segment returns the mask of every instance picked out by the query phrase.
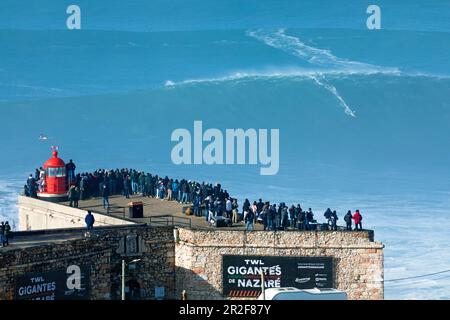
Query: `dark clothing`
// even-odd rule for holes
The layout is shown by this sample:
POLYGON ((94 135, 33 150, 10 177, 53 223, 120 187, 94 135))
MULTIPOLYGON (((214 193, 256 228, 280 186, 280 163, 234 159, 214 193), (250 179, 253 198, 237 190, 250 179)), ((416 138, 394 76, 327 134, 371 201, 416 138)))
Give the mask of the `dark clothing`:
POLYGON ((29 197, 30 197, 30 195, 29 190, 27 185, 24 185, 24 190, 23 192, 24 196, 29 197))
POLYGON ((264 226, 264 230, 265 232, 268 228, 268 223, 269 209, 265 209, 261 214, 262 221, 264 226))
POLYGON ((9 240, 11 228, 8 223, 7 221, 6 224, 3 224, 3 222, 0 226, 0 245, 3 247, 9 245, 9 240))
POLYGON ((339 219, 336 213, 337 212, 333 212, 330 217, 331 225, 331 229, 336 231, 337 229, 337 220, 339 219))
POLYGON ((258 202, 256 206, 257 206, 257 212, 258 214, 262 212, 264 205, 262 201, 261 201, 259 202, 258 202))
POLYGON ((75 169, 76 167, 74 163, 72 162, 70 162, 66 164, 67 179, 68 179, 69 184, 71 184, 75 183, 75 169))
POLYGON ((250 210, 245 217, 245 222, 251 222, 249 221, 253 222, 254 218, 254 214, 253 211, 250 210))
POLYGON ((66 170, 70 171, 74 171, 76 168, 75 164, 72 162, 70 162, 66 164, 66 170))
POLYGON ((329 208, 325 211, 324 216, 327 220, 330 220, 332 213, 331 209, 329 208))
POLYGON ((36 182, 34 178, 33 177, 29 177, 27 181, 28 192, 30 196, 31 197, 35 198, 37 197, 36 186, 36 182))
POLYGON ((3 248, 6 244, 5 229, 5 227, 2 223, 0 226, 0 244, 3 248))
POLYGON ((102 193, 101 191, 102 196, 103 204, 104 209, 108 210, 109 208, 109 197, 110 193, 107 184, 104 184, 102 188, 102 193))
POLYGON ((110 194, 109 189, 107 185, 103 185, 105 186, 102 189, 102 197, 105 198, 105 197, 109 197, 110 194))
POLYGON ((346 228, 347 230, 351 230, 352 228, 352 215, 350 212, 348 213, 344 216, 344 220, 346 223, 346 228))
POLYGON ((11 235, 11 228, 8 222, 4 225, 4 234, 5 244, 8 245, 9 245, 9 239, 11 235))
POLYGON ((80 183, 80 198, 81 200, 85 200, 87 192, 87 179, 86 177, 82 177, 80 183))
POLYGON ((68 199, 70 202, 69 206, 77 208, 78 207, 79 193, 76 187, 71 187, 68 192, 68 199))
POLYGON ((306 213, 304 211, 300 211, 298 214, 297 218, 298 220, 298 227, 300 230, 304 230, 306 229, 305 225, 306 213))
POLYGON ((88 230, 91 230, 92 229, 95 222, 95 220, 94 216, 90 213, 88 213, 85 218, 85 222, 88 230))
POLYGON ((123 182, 123 187, 124 195, 127 199, 130 198, 131 182, 129 179, 124 179, 123 182))
POLYGON ((243 212, 250 211, 250 202, 246 201, 245 201, 243 205, 243 212))

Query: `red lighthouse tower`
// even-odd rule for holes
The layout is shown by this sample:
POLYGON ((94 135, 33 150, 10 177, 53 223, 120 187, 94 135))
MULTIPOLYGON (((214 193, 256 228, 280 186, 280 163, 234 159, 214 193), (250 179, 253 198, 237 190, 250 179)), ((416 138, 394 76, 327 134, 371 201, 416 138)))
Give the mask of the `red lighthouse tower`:
POLYGON ((66 177, 66 167, 64 161, 58 157, 57 147, 53 147, 52 158, 48 159, 44 164, 44 170, 45 174, 44 178, 45 183, 42 191, 37 194, 40 199, 57 202, 67 200, 67 193, 68 191, 66 177))

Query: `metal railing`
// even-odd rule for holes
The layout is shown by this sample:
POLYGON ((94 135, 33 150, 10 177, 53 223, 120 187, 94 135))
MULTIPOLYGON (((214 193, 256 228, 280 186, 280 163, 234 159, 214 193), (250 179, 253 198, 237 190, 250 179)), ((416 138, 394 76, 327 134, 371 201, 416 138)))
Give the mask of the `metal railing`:
POLYGON ((128 211, 128 207, 118 206, 111 206, 106 210, 106 214, 109 215, 123 218, 124 220, 139 221, 146 223, 150 226, 176 226, 187 227, 191 228, 192 226, 191 218, 168 215, 154 215, 149 217, 139 218, 129 218, 127 215, 128 211))
POLYGON ((125 220, 126 218, 127 207, 117 206, 109 206, 106 211, 106 214, 109 215, 113 215, 113 214, 122 216, 125 220))
POLYGON ((148 221, 148 225, 153 226, 178 226, 191 228, 192 226, 191 218, 168 215, 156 215, 158 216, 153 216, 144 218, 144 220, 148 221))

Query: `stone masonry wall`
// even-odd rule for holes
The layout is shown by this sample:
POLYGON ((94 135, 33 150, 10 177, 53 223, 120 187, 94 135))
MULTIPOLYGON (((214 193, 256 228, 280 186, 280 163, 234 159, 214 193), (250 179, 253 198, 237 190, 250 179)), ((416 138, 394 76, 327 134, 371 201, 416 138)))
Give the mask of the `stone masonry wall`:
POLYGON ((67 267, 72 264, 90 266, 90 291, 91 299, 99 300, 120 299, 121 271, 122 258, 128 262, 139 258, 135 269, 128 269, 126 273, 126 281, 133 280, 139 284, 141 297, 145 299, 155 299, 155 287, 165 287, 165 299, 174 299, 175 277, 175 265, 173 231, 172 227, 149 228, 145 226, 114 228, 96 231, 92 238, 65 241, 60 244, 50 244, 16 249, 0 250, 0 300, 13 299, 14 295, 16 277, 28 273, 45 272, 67 267), (136 239, 139 243, 137 251, 125 250, 127 238, 136 239))
POLYGON ((120 280, 122 258, 128 262, 139 258, 135 269, 127 269, 127 281, 132 280, 139 284, 141 299, 155 299, 155 290, 164 288, 164 299, 179 299, 183 290, 187 291, 188 299, 223 299, 222 290, 222 255, 298 256, 324 256, 333 257, 334 269, 334 287, 347 292, 349 299, 383 299, 383 244, 373 241, 373 233, 365 231, 354 232, 310 231, 254 231, 246 234, 242 231, 218 230, 200 230, 177 228, 174 235, 174 227, 149 227, 145 225, 98 228, 90 239, 80 239, 23 248, 0 250, 0 300, 13 298, 16 277, 28 273, 50 271, 73 264, 88 265, 90 269, 90 285, 91 299, 120 299, 120 280))
POLYGON ((109 295, 111 251, 105 243, 80 240, 66 242, 62 244, 54 244, 14 250, 9 250, 4 252, 0 251, 0 300, 9 300, 14 299, 15 283, 17 276, 29 273, 36 273, 52 271, 59 269, 66 268, 70 265, 74 264, 81 265, 88 265, 90 268, 90 291, 93 299, 108 299, 109 295))
POLYGON ((176 246, 176 287, 177 295, 181 294, 182 290, 186 290, 190 299, 222 299, 222 255, 257 255, 280 256, 333 256, 335 272, 334 279, 336 288, 347 292, 349 299, 383 299, 383 247, 381 243, 371 242, 373 234, 366 231, 358 232, 306 231, 302 232, 270 231, 260 231, 250 232, 246 234, 242 231, 210 231, 179 229, 179 240, 176 246))

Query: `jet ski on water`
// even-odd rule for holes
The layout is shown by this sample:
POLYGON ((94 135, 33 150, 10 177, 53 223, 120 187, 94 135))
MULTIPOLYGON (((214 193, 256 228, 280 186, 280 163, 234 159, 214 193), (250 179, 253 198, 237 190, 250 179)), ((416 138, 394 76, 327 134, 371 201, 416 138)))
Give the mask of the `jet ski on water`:
POLYGON ((38 139, 42 141, 49 140, 49 137, 43 134, 40 134, 38 139))

